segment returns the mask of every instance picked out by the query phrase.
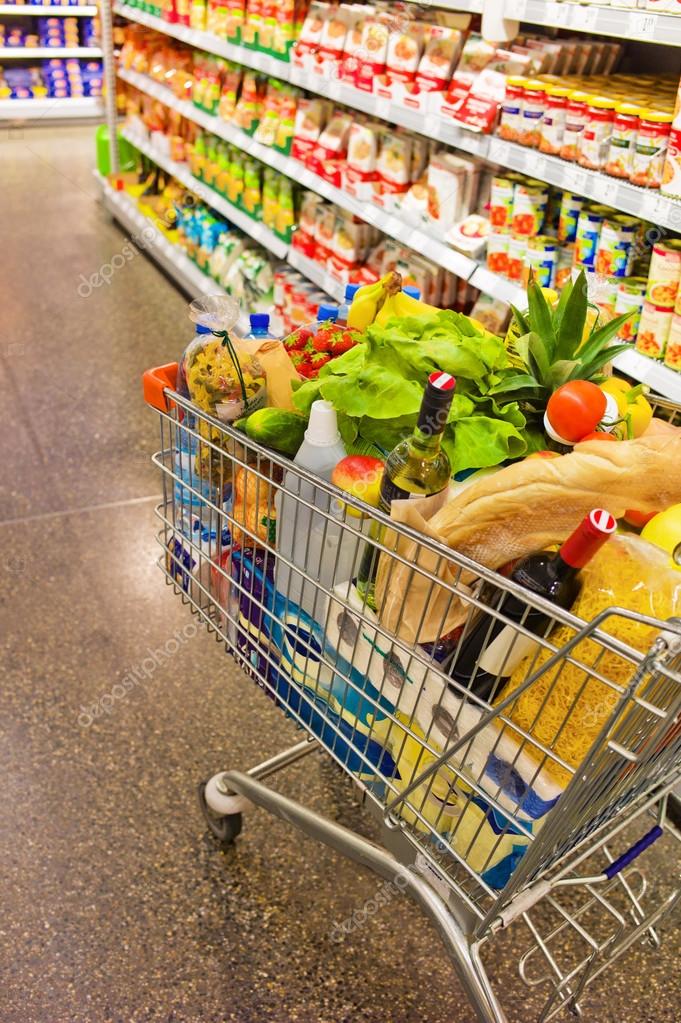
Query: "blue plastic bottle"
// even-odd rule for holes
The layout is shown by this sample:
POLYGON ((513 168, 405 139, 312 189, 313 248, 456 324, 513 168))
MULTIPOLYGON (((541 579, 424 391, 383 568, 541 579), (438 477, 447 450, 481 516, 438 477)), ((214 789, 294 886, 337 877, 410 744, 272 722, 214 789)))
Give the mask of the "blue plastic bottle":
POLYGON ((406 286, 401 290, 406 294, 415 299, 419 300, 421 297, 421 290, 414 286, 406 286))
POLYGON ((268 313, 254 313, 249 316, 250 324, 250 332, 245 336, 250 339, 275 339, 275 335, 271 334, 269 328, 270 318, 268 313))
POLYGON ((343 303, 339 306, 337 321, 340 325, 347 325, 348 316, 349 312, 349 308, 353 300, 356 293, 359 289, 360 285, 356 284, 346 284, 343 303))
POLYGON ((320 304, 318 308, 317 317, 317 322, 319 323, 330 320, 334 322, 337 322, 339 318, 339 307, 334 305, 320 304))

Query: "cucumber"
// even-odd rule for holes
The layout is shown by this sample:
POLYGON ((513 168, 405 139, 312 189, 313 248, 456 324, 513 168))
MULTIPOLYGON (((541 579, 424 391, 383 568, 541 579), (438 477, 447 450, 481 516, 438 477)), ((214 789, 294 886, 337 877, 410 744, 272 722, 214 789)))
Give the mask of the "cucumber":
POLYGON ((295 455, 303 440, 307 423, 307 419, 299 414, 276 408, 261 408, 252 413, 245 421, 245 432, 250 439, 275 451, 291 457, 295 455))

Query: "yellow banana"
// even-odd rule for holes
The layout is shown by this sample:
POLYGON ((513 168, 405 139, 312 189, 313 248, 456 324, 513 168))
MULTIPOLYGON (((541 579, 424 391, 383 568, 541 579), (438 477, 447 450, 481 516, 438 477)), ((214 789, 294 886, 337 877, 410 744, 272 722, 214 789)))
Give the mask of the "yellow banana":
POLYGON ((427 304, 401 291, 387 298, 375 319, 376 324, 385 325, 391 318, 398 317, 402 318, 407 317, 431 317, 440 311, 435 307, 427 304))
POLYGON ((391 295, 400 290, 401 278, 396 272, 392 271, 373 284, 363 286, 356 293, 350 306, 348 314, 348 326, 363 330, 376 320, 377 315, 391 295))

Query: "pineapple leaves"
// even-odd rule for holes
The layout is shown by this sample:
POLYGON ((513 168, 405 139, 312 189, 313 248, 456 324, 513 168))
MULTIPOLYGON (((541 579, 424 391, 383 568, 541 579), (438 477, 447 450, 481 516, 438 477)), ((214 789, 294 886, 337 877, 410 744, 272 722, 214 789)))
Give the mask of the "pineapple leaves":
POLYGON ((631 316, 633 311, 630 311, 611 320, 603 325, 592 331, 585 343, 580 349, 578 353, 580 362, 585 364, 589 362, 593 356, 599 353, 616 334, 620 328, 631 316))
POLYGON ((564 286, 560 293, 559 300, 555 308, 553 316, 554 322, 554 330, 557 336, 563 316, 565 308, 573 287, 573 283, 570 279, 564 286))
POLYGON ((576 377, 583 378, 581 364, 576 360, 560 360, 553 363, 551 367, 547 384, 551 392, 555 391, 559 387, 567 381, 576 377))
POLYGON ((522 391, 532 395, 541 396, 544 390, 534 377, 529 374, 520 373, 506 378, 488 392, 490 396, 502 393, 516 396, 516 392, 522 391))
POLYGON ((571 286, 567 285, 564 290, 570 289, 562 309, 560 321, 557 332, 557 341, 555 353, 556 360, 572 359, 581 343, 587 314, 587 286, 584 272, 580 271, 578 278, 571 286))
POLYGON ((520 329, 521 336, 530 332, 530 326, 525 315, 518 310, 515 306, 511 304, 511 308, 513 316, 520 329))
POLYGON ((605 348, 597 354, 587 363, 580 361, 575 364, 575 368, 572 372, 568 379, 592 379, 600 368, 620 354, 625 351, 631 350, 631 344, 621 344, 614 346, 605 348))
POLYGON ((531 368, 539 382, 544 384, 550 372, 551 366, 551 362, 545 346, 543 338, 534 332, 530 332, 528 336, 528 346, 531 368))
POLYGON ((554 331, 552 312, 539 286, 534 279, 531 279, 528 286, 528 319, 531 332, 537 335, 543 343, 548 362, 552 362, 555 356, 556 338, 554 331))

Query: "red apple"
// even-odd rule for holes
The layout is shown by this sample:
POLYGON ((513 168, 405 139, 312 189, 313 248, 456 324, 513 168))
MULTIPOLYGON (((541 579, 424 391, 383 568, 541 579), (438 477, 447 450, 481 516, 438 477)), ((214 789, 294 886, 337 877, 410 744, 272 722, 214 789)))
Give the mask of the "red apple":
MULTIPOLYGON (((380 486, 383 474, 384 464, 380 459, 369 456, 351 455, 342 459, 333 470, 331 478, 332 483, 347 493, 373 507, 378 507, 379 501, 380 486)), ((359 518, 361 514, 348 505, 348 513, 359 518)))

